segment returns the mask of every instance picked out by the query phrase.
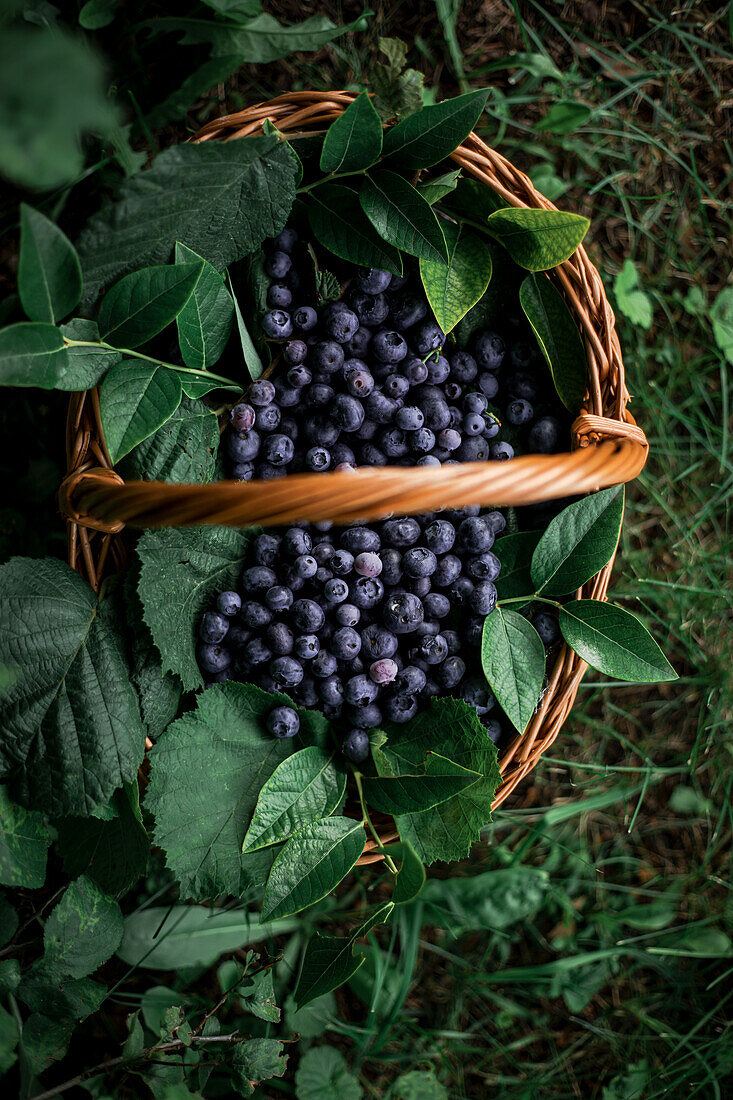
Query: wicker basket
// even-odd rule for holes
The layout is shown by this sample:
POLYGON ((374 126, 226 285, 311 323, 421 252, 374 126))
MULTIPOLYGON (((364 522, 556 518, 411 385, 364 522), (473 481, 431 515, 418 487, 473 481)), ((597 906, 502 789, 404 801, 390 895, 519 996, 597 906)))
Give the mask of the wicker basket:
MULTIPOLYGON (((102 432, 97 390, 72 395, 67 422, 67 475, 59 494, 60 506, 68 521, 69 562, 97 588, 104 575, 124 565, 121 529, 212 524, 233 526, 276 525, 301 521, 375 519, 388 513, 410 514, 469 505, 516 506, 585 493, 633 480, 644 467, 649 445, 626 408, 628 399, 614 317, 597 270, 582 247, 553 273, 580 328, 587 354, 588 386, 584 407, 572 426, 572 452, 558 455, 523 456, 504 463, 468 463, 457 466, 361 469, 354 473, 296 474, 276 481, 242 483, 227 481, 204 485, 183 485, 151 482, 124 482, 111 467, 102 432)), ((497 792, 495 806, 505 799, 558 737, 587 665, 564 644, 550 673, 548 688, 527 730, 507 747, 499 762, 503 781, 497 792)), ((355 98, 351 93, 293 92, 209 123, 197 134, 197 141, 230 140, 258 133, 267 118, 289 136, 304 136, 322 132, 355 98)), ((473 134, 450 157, 466 173, 494 189, 511 206, 555 209, 512 164, 473 134)), ((598 600, 604 600, 614 559, 576 594, 598 600)), ((386 817, 378 826, 384 843, 396 838, 394 824, 386 817)), ((379 859, 369 839, 361 863, 379 859)))

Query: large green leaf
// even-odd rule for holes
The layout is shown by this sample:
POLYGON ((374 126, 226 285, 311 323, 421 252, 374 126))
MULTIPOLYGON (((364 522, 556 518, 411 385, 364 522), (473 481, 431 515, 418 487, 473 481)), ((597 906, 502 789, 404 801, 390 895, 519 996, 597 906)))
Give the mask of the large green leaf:
POLYGON ((21 235, 18 271, 18 292, 26 315, 33 321, 56 323, 69 314, 78 303, 82 292, 81 266, 75 249, 63 232, 51 221, 42 214, 26 204, 21 204, 21 235))
POLYGON ((344 112, 330 126, 324 139, 320 162, 321 171, 327 174, 337 172, 355 172, 368 168, 378 160, 382 149, 382 124, 367 92, 362 92, 344 112))
POLYGON ((307 824, 329 817, 342 802, 346 787, 346 773, 335 766, 333 752, 326 752, 316 746, 301 750, 283 761, 262 788, 252 820, 244 841, 243 851, 251 851, 283 841, 307 824))
POLYGON ((48 849, 54 837, 54 833, 41 813, 26 810, 12 802, 5 787, 0 784, 0 884, 16 887, 39 888, 45 883, 48 849))
POLYGON ((502 536, 494 543, 493 552, 501 562, 501 570, 496 585, 499 600, 505 600, 534 594, 535 590, 530 571, 532 556, 541 536, 539 531, 525 531, 502 536))
POLYGON ((184 529, 167 529, 145 532, 138 541, 137 551, 141 564, 139 592, 144 607, 144 617, 163 660, 163 669, 178 674, 186 691, 202 687, 204 681, 196 661, 196 643, 201 615, 213 602, 218 592, 236 587, 243 564, 250 533, 247 529, 203 527, 184 529))
POLYGON ((618 607, 596 600, 576 600, 561 608, 559 621, 563 637, 579 656, 593 668, 617 679, 645 683, 676 680, 678 676, 645 626, 635 615, 618 607))
MULTIPOLYGON (((67 391, 80 391, 97 387, 109 369, 122 361, 122 352, 101 346, 95 347, 79 346, 81 347, 68 346, 67 351, 66 368, 62 377, 56 382, 56 388, 67 391)), ((100 337, 97 322, 84 318, 74 318, 59 328, 65 340, 100 342, 100 337)))
POLYGON ((4 774, 14 773, 22 789, 25 802, 52 815, 87 814, 107 803, 119 785, 134 778, 144 750, 144 735, 136 693, 131 681, 116 592, 100 600, 85 581, 60 560, 15 558, 0 569, 0 665, 12 671, 12 680, 0 693, 0 726, 4 732, 0 748, 0 768, 4 774))
POLYGON ((178 408, 160 428, 130 451, 123 462, 121 470, 126 479, 158 480, 178 483, 207 482, 213 479, 220 433, 217 418, 214 412, 202 402, 184 397, 178 408))
POLYGON ((541 350, 550 368, 556 390, 567 409, 575 415, 579 412, 587 386, 587 366, 585 349, 575 322, 561 294, 546 275, 531 273, 525 278, 520 289, 520 304, 535 333, 541 350))
POLYGON ((52 389, 58 385, 69 367, 68 353, 61 332, 52 324, 32 322, 21 322, 0 330, 0 386, 16 386, 52 389))
POLYGON ((441 161, 457 148, 473 129, 483 111, 488 95, 488 89, 480 89, 443 102, 437 105, 425 107, 420 111, 407 117, 386 132, 384 143, 384 157, 403 168, 427 168, 441 161))
POLYGON ((568 259, 575 251, 583 239, 590 224, 589 220, 581 215, 553 210, 522 208, 504 208, 491 213, 487 221, 487 228, 503 246, 518 265, 531 271, 541 271, 551 269, 568 259))
POLYGON ((407 774, 420 770, 429 751, 444 755, 463 767, 479 773, 483 778, 459 795, 426 811, 400 815, 397 823, 401 839, 411 843, 419 859, 425 862, 460 859, 468 855, 472 843, 480 838, 481 829, 490 821, 493 798, 501 778, 498 768, 496 748, 473 708, 456 698, 432 699, 429 708, 404 726, 387 726, 388 741, 373 754, 379 775, 407 774))
POLYGON ((430 752, 426 758, 424 774, 404 774, 393 776, 368 777, 362 780, 367 803, 378 811, 396 816, 408 813, 418 813, 432 808, 460 795, 483 777, 479 773, 462 767, 440 755, 430 752))
POLYGON ((402 262, 398 251, 380 238, 361 208, 357 194, 341 184, 326 183, 312 190, 307 197, 307 208, 310 225, 314 235, 321 244, 335 255, 357 265, 382 269, 402 274, 402 262))
POLYGON ((440 224, 429 203, 410 183, 397 173, 382 169, 366 177, 360 190, 359 197, 362 208, 381 238, 402 251, 414 256, 426 259, 438 265, 443 264, 448 260, 446 241, 440 224))
POLYGON ((44 965, 57 973, 76 978, 82 978, 92 973, 113 955, 119 946, 123 935, 123 917, 117 902, 103 893, 90 878, 83 876, 68 886, 60 901, 51 912, 44 926, 44 965))
POLYGON ((352 869, 364 850, 365 838, 363 822, 343 817, 330 817, 319 821, 311 822, 290 838, 276 857, 266 886, 261 915, 261 920, 271 920, 297 913, 321 900, 334 889, 352 869))
POLYGON ((526 729, 538 703, 545 674, 545 650, 537 631, 523 616, 507 608, 499 606, 484 621, 481 654, 482 666, 488 682, 499 703, 516 729, 521 733, 526 729))
POLYGON ((334 938, 315 931, 306 946, 294 995, 294 999, 299 1009, 342 985, 352 977, 365 961, 364 953, 356 953, 356 941, 364 937, 376 926, 389 920, 395 904, 390 902, 379 907, 349 938, 334 938))
POLYGON ((91 219, 77 243, 85 278, 85 302, 94 302, 100 290, 122 274, 147 264, 166 263, 177 240, 182 242, 221 270, 257 247, 264 240, 277 234, 285 226, 295 194, 296 160, 286 144, 271 135, 221 143, 181 144, 167 149, 156 158, 151 168, 124 182, 117 202, 105 207, 91 219))
POLYGON ((531 566, 531 576, 536 591, 548 596, 561 596, 573 592, 598 572, 610 559, 616 549, 623 515, 625 491, 623 486, 616 486, 587 496, 567 507, 551 521, 534 551, 531 566))
POLYGON ((115 463, 152 434, 174 413, 181 401, 182 392, 178 376, 167 368, 137 360, 128 359, 113 367, 104 378, 100 392, 100 410, 105 439, 111 460, 115 463))
POLYGON ((328 1046, 319 1046, 310 1049, 301 1057, 295 1077, 296 1093, 298 1100, 361 1100, 363 1091, 358 1079, 349 1071, 345 1058, 340 1051, 328 1046))
POLYGON ((283 1042, 273 1038, 251 1038, 237 1044, 233 1054, 231 1071, 234 1088, 239 1095, 248 1097, 254 1094, 256 1086, 266 1080, 270 1080, 274 1077, 281 1077, 286 1073, 288 1056, 285 1052, 283 1042))
POLYGON ((221 275, 215 268, 187 246, 177 242, 175 248, 176 264, 203 263, 202 271, 192 293, 176 318, 180 351, 184 362, 189 367, 203 370, 211 368, 220 358, 227 344, 231 330, 234 311, 234 304, 221 275))
POLYGON ((275 739, 266 731, 265 718, 276 704, 293 705, 287 696, 268 694, 255 687, 231 681, 211 688, 197 698, 198 708, 175 721, 159 739, 150 754, 151 774, 145 805, 155 816, 154 840, 166 853, 167 863, 180 882, 182 896, 200 898, 226 893, 240 895, 248 885, 262 886, 272 855, 269 851, 242 855, 242 844, 263 785, 285 758, 308 744, 323 742, 328 724, 322 713, 300 710, 300 735, 290 740, 275 739))
POLYGON ((68 875, 73 878, 84 873, 107 894, 118 895, 129 889, 146 873, 149 853, 149 839, 143 825, 139 805, 138 785, 136 780, 126 784, 114 794, 111 805, 115 815, 109 819, 67 817, 57 821, 58 835, 57 847, 68 875))
POLYGON ((442 227, 448 249, 448 262, 435 262, 424 258, 420 260, 420 274, 425 291, 437 321, 445 333, 449 333, 479 300, 487 289, 492 276, 492 261, 490 248, 477 235, 453 223, 446 222, 442 227))
POLYGON ((176 318, 191 296, 204 270, 203 260, 195 263, 149 267, 131 273, 115 283, 103 298, 98 319, 100 335, 104 341, 120 348, 134 348, 148 341, 176 318))
POLYGON ((300 921, 291 919, 260 926, 258 914, 242 908, 213 908, 206 906, 176 904, 149 907, 135 911, 125 918, 123 937, 116 955, 128 965, 136 968, 161 971, 200 966, 208 968, 222 955, 253 944, 268 941, 272 936, 289 934, 299 927, 300 921))

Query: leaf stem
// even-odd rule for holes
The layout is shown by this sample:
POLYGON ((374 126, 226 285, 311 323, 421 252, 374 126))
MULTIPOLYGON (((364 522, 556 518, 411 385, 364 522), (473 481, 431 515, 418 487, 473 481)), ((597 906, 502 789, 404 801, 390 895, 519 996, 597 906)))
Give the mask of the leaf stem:
POLYGON ((64 338, 65 346, 95 347, 118 352, 125 356, 141 359, 180 373, 196 375, 203 381, 213 380, 222 382, 229 388, 240 390, 241 386, 232 380, 209 371, 204 371, 173 364, 132 349, 114 347, 103 341, 87 341, 64 338))
POLYGON ((296 194, 301 194, 306 193, 323 184, 339 179, 357 175, 366 175, 367 169, 360 169, 360 170, 338 173, 332 173, 316 180, 310 184, 302 186, 297 189, 296 194))
POLYGON ((362 782, 362 775, 358 771, 354 770, 354 775, 364 820, 375 841, 377 848, 384 856, 385 862, 392 873, 396 876, 398 872, 396 865, 389 854, 387 854, 379 836, 372 822, 367 808, 365 803, 362 782))

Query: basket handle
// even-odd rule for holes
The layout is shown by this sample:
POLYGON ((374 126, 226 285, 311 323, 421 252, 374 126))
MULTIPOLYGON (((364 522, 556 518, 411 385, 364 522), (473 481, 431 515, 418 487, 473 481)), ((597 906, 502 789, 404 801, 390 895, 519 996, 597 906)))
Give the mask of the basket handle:
POLYGON ((504 462, 475 462, 439 467, 398 467, 360 468, 355 471, 293 474, 277 480, 243 482, 227 481, 194 485, 136 481, 124 482, 112 469, 99 467, 76 470, 62 484, 59 495, 60 508, 73 523, 110 533, 119 531, 122 525, 138 528, 183 527, 209 524, 234 527, 267 526, 327 520, 342 524, 358 520, 373 520, 389 514, 415 514, 439 509, 481 504, 501 507, 526 505, 597 490, 633 480, 645 466, 649 446, 643 432, 631 421, 623 422, 583 413, 572 424, 577 449, 558 455, 526 455, 504 462))

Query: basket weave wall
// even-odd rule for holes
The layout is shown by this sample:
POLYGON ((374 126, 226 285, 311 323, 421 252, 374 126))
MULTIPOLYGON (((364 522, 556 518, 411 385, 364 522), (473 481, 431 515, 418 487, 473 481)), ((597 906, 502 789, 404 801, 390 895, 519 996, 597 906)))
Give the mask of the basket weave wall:
MULTIPOLYGON (((361 469, 354 473, 296 474, 277 481, 186 486, 151 482, 124 482, 111 467, 100 424, 98 391, 72 395, 67 422, 67 475, 58 496, 68 522, 70 563, 97 588, 105 573, 119 569, 124 562, 122 527, 194 526, 208 523, 233 526, 272 525, 299 521, 373 519, 391 512, 407 514, 471 504, 502 506, 534 503, 596 490, 632 480, 646 464, 647 440, 629 413, 622 358, 613 315, 599 275, 582 245, 574 255, 552 272, 579 326, 588 357, 588 388, 583 408, 572 426, 572 452, 553 456, 523 456, 504 463, 473 463, 443 467, 361 469)), ((549 675, 549 682, 538 709, 524 735, 517 736, 499 760, 503 778, 494 805, 502 803, 554 742, 570 709, 587 665, 564 644, 549 675)), ((197 134, 196 141, 229 140, 257 134, 267 118, 288 136, 306 136, 324 131, 355 97, 350 93, 293 92, 209 123, 197 134)), ((491 187, 511 206, 555 209, 512 164, 472 133, 450 158, 468 174, 491 187)), ((576 594, 582 598, 605 599, 614 559, 576 594)), ((385 843, 396 836, 386 817, 379 830, 385 843)), ((380 859, 369 840, 362 863, 380 859)))

